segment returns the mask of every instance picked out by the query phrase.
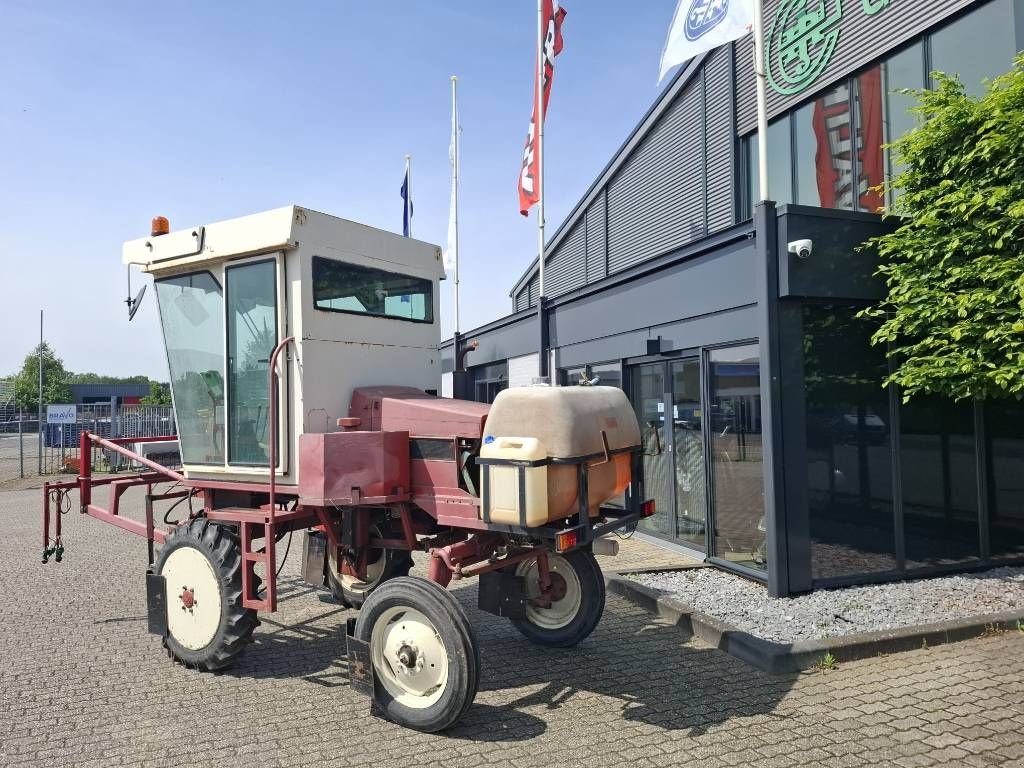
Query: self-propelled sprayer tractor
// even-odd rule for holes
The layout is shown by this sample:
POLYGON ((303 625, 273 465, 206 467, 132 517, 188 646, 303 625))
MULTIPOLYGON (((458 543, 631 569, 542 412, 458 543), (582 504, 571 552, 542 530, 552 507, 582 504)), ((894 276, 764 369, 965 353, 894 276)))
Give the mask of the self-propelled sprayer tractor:
POLYGON ((509 620, 529 641, 546 646, 573 646, 592 633, 602 614, 606 590, 592 547, 599 538, 653 513, 653 503, 644 499, 639 426, 626 396, 616 388, 529 386, 503 390, 491 405, 442 397, 439 314, 440 251, 435 246, 295 206, 290 207, 171 233, 165 219, 155 218, 151 236, 124 244, 123 261, 153 275, 168 363, 179 436, 143 439, 180 441, 180 470, 147 458, 133 439, 108 439, 83 431, 78 479, 44 486, 44 558, 64 554, 60 508, 76 489, 82 513, 149 539, 150 561, 145 580, 150 630, 160 635, 172 658, 202 671, 223 670, 245 649, 257 624, 258 611, 276 611, 282 537, 304 532, 302 577, 360 612, 347 622, 347 669, 353 688, 369 695, 376 710, 401 725, 432 732, 452 725, 475 699, 480 665, 474 630, 448 584, 479 576, 479 607, 509 620), (119 453, 142 469, 131 474, 91 475, 92 451, 119 453), (136 486, 146 490, 145 520, 119 513, 124 492, 136 486), (166 528, 154 521, 154 506, 176 505, 177 521, 166 528), (409 577, 413 553, 423 553, 426 577, 409 577))

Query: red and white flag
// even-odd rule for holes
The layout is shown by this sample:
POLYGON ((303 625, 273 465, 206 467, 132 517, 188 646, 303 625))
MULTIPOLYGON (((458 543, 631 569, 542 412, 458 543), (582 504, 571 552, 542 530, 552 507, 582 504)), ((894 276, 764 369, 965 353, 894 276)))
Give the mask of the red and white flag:
MULTIPOLYGON (((526 216, 530 208, 538 202, 540 193, 538 132, 537 97, 535 84, 534 106, 524 150, 523 160, 519 180, 519 198, 521 215, 526 216)), ((543 0, 542 8, 544 37, 542 42, 543 48, 543 112, 546 116, 553 75, 554 59, 561 51, 563 46, 561 27, 566 11, 559 6, 558 0, 543 0)))

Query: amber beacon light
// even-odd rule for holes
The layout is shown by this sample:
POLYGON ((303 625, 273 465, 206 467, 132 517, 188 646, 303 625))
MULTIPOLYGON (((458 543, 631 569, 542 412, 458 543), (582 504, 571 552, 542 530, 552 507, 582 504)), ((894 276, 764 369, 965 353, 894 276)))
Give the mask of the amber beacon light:
POLYGON ((169 224, 169 220, 163 216, 155 216, 151 222, 151 236, 155 237, 168 234, 170 229, 169 224))

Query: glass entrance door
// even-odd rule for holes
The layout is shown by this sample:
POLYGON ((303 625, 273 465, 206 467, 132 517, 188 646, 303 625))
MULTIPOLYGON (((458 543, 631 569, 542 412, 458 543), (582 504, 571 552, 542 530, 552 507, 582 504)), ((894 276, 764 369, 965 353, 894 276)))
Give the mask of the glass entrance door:
POLYGON ((708 355, 708 372, 710 407, 708 416, 711 438, 715 533, 714 554, 719 558, 757 570, 766 570, 767 564, 766 529, 764 513, 761 420, 759 351, 756 343, 742 346, 712 350, 708 355))
POLYGON ((663 362, 636 366, 632 370, 631 392, 633 405, 641 431, 643 451, 644 485, 645 495, 655 501, 656 514, 639 522, 638 529, 665 538, 672 538, 675 531, 672 456, 669 440, 669 427, 665 417, 666 391, 666 372, 663 362))
POLYGON ((675 538, 699 549, 705 549, 706 511, 705 456, 702 430, 703 412, 701 407, 700 384, 700 365, 698 357, 674 361, 669 364, 671 376, 673 450, 675 470, 675 538))
POLYGON ((631 396, 642 434, 645 487, 646 495, 656 501, 656 514, 638 524, 642 531, 703 550, 706 546, 706 485, 700 385, 700 363, 696 357, 671 361, 647 363, 633 367, 631 374, 631 396))

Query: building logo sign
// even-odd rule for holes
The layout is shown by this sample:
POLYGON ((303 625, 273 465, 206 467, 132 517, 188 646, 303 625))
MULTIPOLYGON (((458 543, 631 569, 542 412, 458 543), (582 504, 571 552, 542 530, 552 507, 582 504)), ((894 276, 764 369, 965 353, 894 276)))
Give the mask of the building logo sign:
MULTIPOLYGON (((775 92, 785 95, 797 94, 808 88, 823 72, 831 60, 838 42, 843 14, 843 0, 780 0, 765 43, 765 66, 768 83, 775 92)), ((891 0, 861 0, 861 9, 866 16, 874 16, 891 4, 891 0)))
POLYGON ((692 0, 685 19, 684 32, 686 39, 694 42, 713 29, 725 19, 728 14, 729 0, 692 0))

